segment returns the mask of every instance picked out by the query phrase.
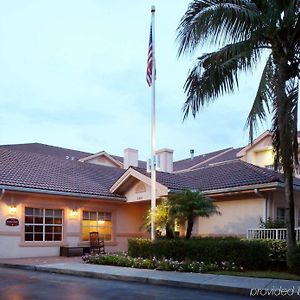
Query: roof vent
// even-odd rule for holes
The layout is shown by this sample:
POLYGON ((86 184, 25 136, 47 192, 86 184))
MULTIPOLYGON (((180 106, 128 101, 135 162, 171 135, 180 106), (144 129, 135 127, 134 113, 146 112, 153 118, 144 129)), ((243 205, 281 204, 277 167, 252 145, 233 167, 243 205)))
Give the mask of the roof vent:
POLYGON ((191 160, 195 159, 194 158, 194 149, 190 149, 191 160))

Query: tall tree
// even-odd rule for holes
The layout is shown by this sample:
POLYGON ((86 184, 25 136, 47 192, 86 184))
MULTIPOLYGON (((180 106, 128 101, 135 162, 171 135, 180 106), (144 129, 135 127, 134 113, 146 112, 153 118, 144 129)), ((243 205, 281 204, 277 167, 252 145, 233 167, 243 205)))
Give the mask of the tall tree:
POLYGON ((184 87, 187 97, 184 106, 184 119, 191 113, 195 117, 201 107, 213 101, 223 94, 234 92, 238 87, 240 73, 254 68, 260 61, 262 51, 268 51, 269 56, 262 74, 255 99, 247 120, 251 142, 259 121, 265 121, 268 114, 272 113, 272 125, 271 129, 275 154, 275 166, 282 165, 285 187, 285 196, 287 204, 288 254, 292 252, 296 242, 294 229, 295 225, 295 208, 293 192, 293 178, 295 167, 298 163, 297 121, 300 50, 300 0, 194 0, 189 6, 178 27, 179 56, 185 53, 193 54, 197 47, 206 43, 220 48, 216 51, 199 56, 194 67, 190 70, 184 87))
POLYGON ((180 193, 169 194, 168 200, 169 198, 170 214, 174 220, 174 218, 188 222, 187 223, 186 234, 186 239, 190 239, 192 232, 195 218, 200 216, 201 217, 208 217, 214 214, 219 214, 217 207, 212 201, 212 200, 206 197, 199 191, 194 191, 186 190, 180 193))

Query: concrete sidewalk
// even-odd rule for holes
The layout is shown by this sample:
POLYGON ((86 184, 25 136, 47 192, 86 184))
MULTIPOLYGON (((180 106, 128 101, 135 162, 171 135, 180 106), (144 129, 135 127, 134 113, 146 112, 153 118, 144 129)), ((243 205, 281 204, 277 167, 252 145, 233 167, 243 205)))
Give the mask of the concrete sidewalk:
POLYGON ((265 278, 230 276, 210 274, 188 273, 160 271, 110 266, 86 264, 81 262, 79 258, 61 258, 41 258, 6 260, 4 259, 0 260, 0 266, 5 267, 11 267, 38 271, 72 275, 90 277, 103 279, 128 281, 146 283, 178 287, 195 288, 223 292, 237 293, 246 295, 257 296, 269 296, 286 298, 291 299, 300 299, 300 281, 281 280, 265 278))

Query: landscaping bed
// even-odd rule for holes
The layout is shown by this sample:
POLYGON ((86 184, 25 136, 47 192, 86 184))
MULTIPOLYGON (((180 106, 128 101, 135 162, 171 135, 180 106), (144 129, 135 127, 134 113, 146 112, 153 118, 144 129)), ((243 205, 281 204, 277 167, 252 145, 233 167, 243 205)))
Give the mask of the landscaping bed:
POLYGON ((125 253, 123 254, 91 255, 83 256, 83 261, 87 263, 94 264, 109 265, 127 267, 137 268, 144 269, 152 269, 164 271, 192 272, 195 273, 204 273, 221 270, 226 271, 243 271, 242 267, 235 265, 235 263, 228 262, 214 263, 207 263, 199 261, 178 261, 171 259, 164 258, 162 259, 153 258, 151 259, 139 257, 134 258, 125 253))
MULTIPOLYGON (((146 239, 133 239, 129 240, 128 253, 100 255, 92 255, 84 256, 83 259, 86 263, 118 266, 147 269, 153 269, 167 271, 192 272, 205 273, 212 272, 234 272, 232 275, 242 274, 251 271, 259 271, 286 272, 286 242, 282 241, 260 240, 248 240, 236 238, 202 238, 189 240, 181 239, 171 239, 173 240, 159 239, 153 241, 146 239)), ((300 250, 299 245, 296 249, 300 250)), ((298 254, 295 258, 299 258, 298 254)), ((298 273, 299 269, 294 273, 298 273)))

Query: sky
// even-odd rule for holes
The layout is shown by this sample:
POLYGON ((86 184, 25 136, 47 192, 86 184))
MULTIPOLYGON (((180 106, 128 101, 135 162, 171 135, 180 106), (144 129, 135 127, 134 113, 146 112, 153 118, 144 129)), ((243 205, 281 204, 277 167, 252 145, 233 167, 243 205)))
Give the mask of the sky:
MULTIPOLYGON (((204 53, 207 49, 199 49, 191 56, 177 57, 176 29, 190 1, 158 0, 154 1, 142 0, 117 0, 113 1, 95 0, 0 0, 0 144, 15 144, 36 142, 94 153, 104 150, 115 155, 123 155, 123 150, 128 147, 138 149, 140 159, 145 160, 151 156, 151 89, 147 85, 145 76, 151 14, 151 4, 156 6, 155 24, 156 66, 157 71, 156 90, 156 138, 157 148, 173 148, 175 160, 189 157, 190 149, 195 149, 195 155, 230 147, 239 147, 248 144, 248 132, 244 128, 245 122, 255 96, 263 63, 252 72, 240 77, 239 91, 231 95, 221 97, 209 106, 202 109, 195 119, 191 117, 183 122, 182 108, 185 98, 183 87, 188 72, 197 57, 204 53)), ((259 134, 268 128, 268 124, 260 128, 259 134)))

